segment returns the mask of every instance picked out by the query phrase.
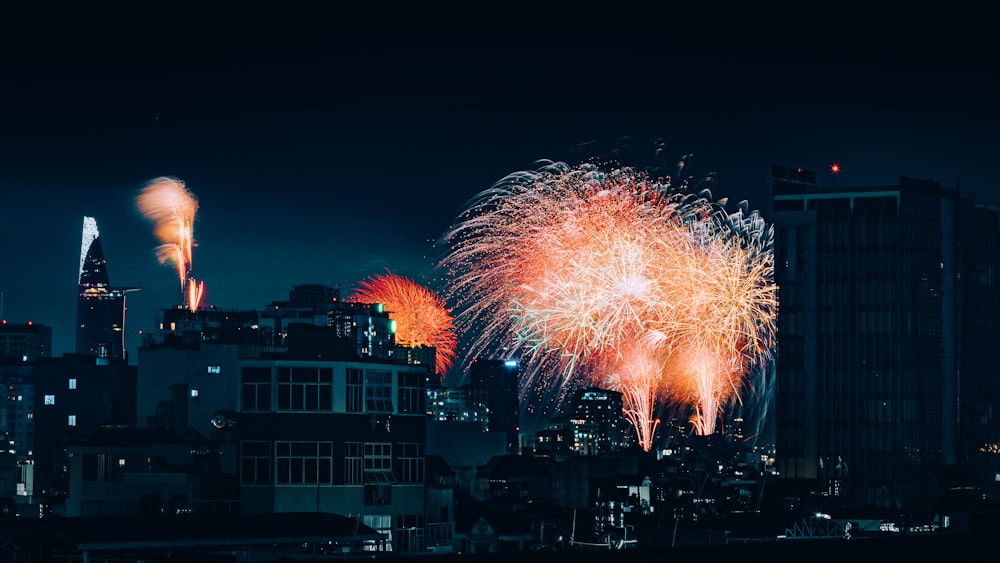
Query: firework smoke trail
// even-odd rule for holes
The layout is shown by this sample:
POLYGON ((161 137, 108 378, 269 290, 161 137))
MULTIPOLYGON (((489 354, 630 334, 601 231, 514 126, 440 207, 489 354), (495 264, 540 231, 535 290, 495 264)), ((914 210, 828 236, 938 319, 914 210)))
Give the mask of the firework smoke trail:
POLYGON ((699 433, 712 433, 721 407, 735 401, 752 372, 769 359, 776 307, 769 231, 756 212, 725 213, 726 200, 712 201, 710 192, 685 193, 686 185, 673 188, 668 180, 654 180, 627 167, 603 172, 593 165, 569 166, 563 163, 545 163, 537 171, 512 174, 471 200, 460 220, 442 239, 451 249, 440 263, 449 277, 449 293, 457 303, 456 324, 465 332, 478 335, 465 352, 465 362, 503 347, 519 359, 524 375, 521 381, 522 400, 546 402, 583 383, 611 385, 622 391, 642 445, 650 448, 655 430, 655 402, 665 395, 696 410, 695 427, 699 433))
POLYGON ((407 346, 417 346, 424 345, 436 348, 436 372, 442 377, 452 368, 455 359, 457 344, 457 337, 450 310, 445 307, 445 301, 425 287, 408 278, 387 272, 387 275, 373 275, 359 284, 352 294, 351 300, 372 303, 382 303, 396 322, 396 341, 407 346))
POLYGON ((181 294, 191 311, 198 309, 205 287, 189 276, 192 262, 192 249, 194 245, 193 228, 198 206, 197 200, 186 188, 184 182, 172 177, 160 177, 149 181, 136 198, 136 204, 140 212, 154 223, 154 234, 162 243, 157 249, 157 256, 161 264, 171 264, 175 266, 179 278, 181 294))

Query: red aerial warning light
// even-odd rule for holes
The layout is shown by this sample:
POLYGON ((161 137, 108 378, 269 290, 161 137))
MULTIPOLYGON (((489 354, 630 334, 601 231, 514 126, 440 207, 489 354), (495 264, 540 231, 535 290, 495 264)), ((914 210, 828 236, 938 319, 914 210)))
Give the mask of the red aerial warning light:
POLYGON ((833 174, 837 174, 840 172, 840 168, 839 164, 835 163, 830 166, 831 173, 833 174))

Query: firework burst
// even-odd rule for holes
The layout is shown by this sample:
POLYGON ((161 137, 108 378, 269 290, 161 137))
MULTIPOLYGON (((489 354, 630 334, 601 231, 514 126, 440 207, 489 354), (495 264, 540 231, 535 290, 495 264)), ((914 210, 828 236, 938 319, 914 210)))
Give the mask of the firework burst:
POLYGON ((387 275, 374 275, 359 284, 352 294, 351 300, 373 303, 381 303, 396 322, 396 341, 405 346, 429 346, 436 348, 436 362, 435 369, 442 378, 452 367, 456 356, 457 340, 452 317, 443 300, 425 287, 408 278, 387 272, 387 275))
POLYGON ((154 223, 154 234, 162 243, 157 249, 157 256, 161 264, 171 264, 176 268, 179 279, 182 296, 191 312, 197 309, 203 296, 204 285, 190 276, 192 257, 192 249, 195 244, 193 233, 194 222, 198 207, 197 199, 186 188, 184 182, 171 177, 160 177, 149 181, 136 198, 136 204, 140 212, 154 223))
POLYGON ((563 163, 546 163, 536 171, 512 174, 470 201, 459 222, 443 237, 450 250, 440 263, 448 275, 449 294, 457 304, 456 325, 474 337, 465 354, 467 361, 505 347, 525 368, 520 390, 525 401, 556 402, 575 386, 593 383, 622 390, 626 412, 644 449, 652 447, 657 411, 668 398, 673 405, 693 409, 693 429, 705 435, 713 432, 725 406, 738 402, 748 380, 770 357, 776 307, 770 228, 743 203, 735 213, 726 212, 726 200, 712 200, 710 192, 688 193, 686 184, 673 188, 669 179, 655 180, 628 167, 603 171, 594 165, 569 166, 563 163))

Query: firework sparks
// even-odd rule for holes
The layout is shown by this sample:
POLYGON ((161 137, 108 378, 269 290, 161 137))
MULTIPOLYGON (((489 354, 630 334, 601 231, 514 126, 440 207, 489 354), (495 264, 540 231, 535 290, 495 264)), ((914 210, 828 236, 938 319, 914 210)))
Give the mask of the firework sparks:
POLYGON ((176 268, 180 284, 181 294, 192 312, 197 309, 203 295, 204 285, 190 277, 194 241, 193 232, 194 222, 198 207, 197 199, 187 190, 183 181, 169 177, 160 177, 149 181, 136 198, 136 205, 143 215, 154 223, 154 234, 162 243, 157 249, 157 256, 161 264, 171 264, 176 268))
POLYGON ((624 415, 633 426, 640 446, 647 452, 652 448, 655 434, 661 420, 655 416, 665 392, 665 381, 661 374, 663 370, 662 357, 657 357, 657 350, 646 343, 641 342, 622 356, 623 360, 607 380, 608 386, 622 393, 624 415))
POLYGON ((351 300, 383 304, 390 315, 396 322, 396 341, 405 346, 427 346, 436 348, 436 372, 442 377, 453 365, 456 356, 457 340, 452 317, 443 300, 425 287, 408 278, 387 272, 387 275, 372 275, 354 290, 351 300))
POLYGON ((712 434, 724 407, 738 401, 748 379, 770 358, 776 308, 771 242, 773 234, 756 212, 748 212, 744 202, 734 214, 725 211, 726 200, 713 201, 708 191, 692 194, 628 168, 602 171, 593 165, 572 166, 550 162, 536 171, 512 174, 472 200, 458 223, 443 239, 451 248, 440 264, 450 276, 449 292, 458 304, 457 326, 477 335, 465 354, 468 360, 505 346, 519 357, 527 375, 521 382, 522 398, 536 401, 539 395, 565 395, 568 387, 598 383, 622 391, 626 413, 645 449, 652 447, 658 411, 664 398, 695 411, 692 422, 697 433, 712 434))

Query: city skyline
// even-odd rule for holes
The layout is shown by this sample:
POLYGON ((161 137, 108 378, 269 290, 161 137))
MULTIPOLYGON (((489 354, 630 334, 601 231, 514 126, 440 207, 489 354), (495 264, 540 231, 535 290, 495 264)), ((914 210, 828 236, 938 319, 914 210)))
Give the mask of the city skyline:
POLYGON ((467 200, 511 172, 530 169, 539 158, 578 163, 593 157, 641 167, 654 162, 667 174, 687 154, 685 174, 696 180, 714 173, 714 196, 747 201, 769 221, 769 174, 772 163, 817 170, 819 185, 893 185, 901 175, 961 186, 989 203, 1000 203, 1000 174, 991 164, 998 147, 992 132, 1000 122, 993 101, 998 90, 989 67, 953 43, 948 51, 815 48, 796 51, 756 48, 742 54, 706 52, 691 56, 643 47, 616 49, 355 48, 294 51, 254 58, 260 48, 229 59, 194 56, 195 48, 174 52, 154 50, 107 58, 86 68, 71 56, 50 57, 46 73, 29 64, 12 66, 10 87, 2 93, 0 263, 19 265, 0 271, 6 320, 52 325, 54 356, 73 350, 74 275, 81 217, 94 216, 100 226, 111 284, 143 288, 130 294, 126 341, 133 354, 141 331, 155 330, 155 311, 182 303, 173 271, 156 260, 153 226, 136 211, 135 197, 148 180, 161 176, 179 177, 199 200, 193 275, 206 283, 204 304, 226 309, 259 309, 301 282, 340 286, 345 295, 367 277, 387 270, 428 283, 444 249, 433 244, 451 225, 467 200), (834 162, 842 167, 836 178, 828 172, 834 162))

